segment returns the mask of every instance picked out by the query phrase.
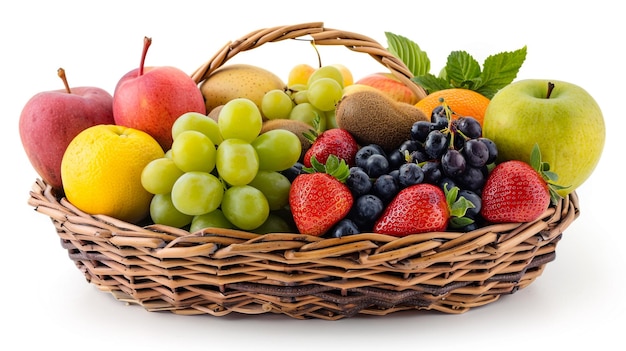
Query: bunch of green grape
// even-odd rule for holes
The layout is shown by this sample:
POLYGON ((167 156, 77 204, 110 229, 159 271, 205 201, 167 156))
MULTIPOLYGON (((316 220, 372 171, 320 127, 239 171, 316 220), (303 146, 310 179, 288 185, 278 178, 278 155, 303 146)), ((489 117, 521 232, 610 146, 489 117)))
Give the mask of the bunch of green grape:
POLYGON ((300 159, 301 145, 299 138, 292 132, 282 129, 273 130, 260 134, 263 121, 260 110, 250 99, 240 98, 230 101, 221 108, 217 121, 203 114, 192 112, 181 115, 172 126, 173 144, 163 158, 157 159, 146 165, 141 176, 142 186, 154 195, 150 207, 150 215, 153 222, 180 228, 188 226, 191 232, 210 226, 254 231, 275 218, 274 211, 282 210, 287 206, 290 181, 280 172, 293 166, 300 159))
POLYGON ((262 97, 261 110, 266 119, 289 119, 300 120, 314 127, 314 120, 319 116, 319 129, 324 130, 336 127, 335 118, 335 106, 342 97, 345 84, 344 75, 335 65, 320 66, 312 72, 305 83, 290 84, 285 91, 278 89, 269 91, 262 97))

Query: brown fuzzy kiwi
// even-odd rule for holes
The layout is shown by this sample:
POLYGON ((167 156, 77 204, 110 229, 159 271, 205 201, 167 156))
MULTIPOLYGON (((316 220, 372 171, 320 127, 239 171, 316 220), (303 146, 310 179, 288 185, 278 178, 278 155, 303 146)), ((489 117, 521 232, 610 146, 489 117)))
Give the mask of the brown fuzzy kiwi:
POLYGON ((224 105, 219 105, 214 108, 209 112, 208 116, 217 122, 218 120, 219 114, 221 110, 224 105))
POLYGON ((311 146, 311 141, 304 136, 304 132, 305 133, 309 132, 314 129, 312 126, 302 121, 297 120, 285 119, 264 120, 260 134, 264 133, 270 130, 277 129, 285 129, 290 131, 294 133, 300 140, 302 147, 301 153, 303 156, 307 149, 311 146))
POLYGON ((400 146, 404 141, 409 139, 412 125, 416 122, 422 120, 431 120, 424 113, 413 105, 396 101, 377 91, 365 90, 353 92, 344 96, 336 106, 336 122, 339 127, 350 132, 360 145, 377 144, 387 150, 392 150, 400 146))

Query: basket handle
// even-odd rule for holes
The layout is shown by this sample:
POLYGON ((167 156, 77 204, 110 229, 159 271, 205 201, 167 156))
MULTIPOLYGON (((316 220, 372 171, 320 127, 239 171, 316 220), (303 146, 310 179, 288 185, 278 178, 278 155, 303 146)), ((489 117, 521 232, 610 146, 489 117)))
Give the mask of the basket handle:
POLYGON ((312 22, 300 24, 274 27, 257 30, 250 33, 233 42, 229 42, 210 59, 195 71, 191 76, 196 83, 200 83, 216 70, 240 52, 251 50, 269 42, 276 42, 288 39, 294 39, 309 35, 316 45, 342 45, 353 51, 368 54, 377 61, 387 68, 408 87, 412 90, 419 100, 427 95, 424 89, 411 80, 413 75, 403 62, 392 54, 380 44, 371 38, 357 33, 327 28, 323 27, 323 22, 312 22))

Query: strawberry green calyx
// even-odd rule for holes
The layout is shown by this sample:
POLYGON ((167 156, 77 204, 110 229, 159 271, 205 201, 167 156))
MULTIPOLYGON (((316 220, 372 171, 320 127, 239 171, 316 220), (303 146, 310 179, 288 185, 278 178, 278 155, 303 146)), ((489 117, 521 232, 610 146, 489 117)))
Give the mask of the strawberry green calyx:
POLYGON ((468 217, 465 217, 467 210, 471 208, 475 208, 475 205, 464 197, 462 196, 458 197, 459 188, 455 186, 449 189, 446 182, 443 188, 450 213, 449 226, 452 228, 462 228, 474 222, 474 220, 468 217))
POLYGON ((531 152, 530 161, 530 166, 537 171, 546 182, 549 190, 551 202, 554 206, 562 197, 556 191, 568 188, 570 186, 565 186, 557 184, 558 179, 558 175, 554 172, 550 171, 550 166, 547 162, 543 162, 541 157, 541 153, 538 144, 535 144, 531 152))
POLYGON ((321 126, 321 117, 320 115, 316 113, 316 115, 313 120, 312 122, 314 127, 307 132, 303 132, 302 135, 308 140, 312 143, 317 139, 319 135, 323 132, 321 126))
POLYGON ((342 183, 345 183, 350 174, 350 168, 346 162, 335 155, 330 155, 327 160, 325 165, 321 163, 313 156, 311 159, 311 167, 305 167, 301 170, 308 173, 325 173, 330 175, 334 177, 342 183))

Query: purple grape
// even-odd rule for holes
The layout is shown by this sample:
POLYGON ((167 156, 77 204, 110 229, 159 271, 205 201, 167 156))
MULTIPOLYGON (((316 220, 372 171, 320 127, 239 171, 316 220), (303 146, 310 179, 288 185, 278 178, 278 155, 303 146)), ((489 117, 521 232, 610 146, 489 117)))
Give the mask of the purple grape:
POLYGON ((470 139, 474 139, 482 136, 482 128, 479 122, 475 118, 471 117, 460 117, 455 120, 455 125, 456 129, 462 133, 466 137, 470 139))
POLYGON ((421 167, 424 175, 424 182, 432 184, 438 184, 442 177, 442 172, 440 167, 440 163, 435 161, 430 161, 423 163, 421 167))
POLYGON ((498 152, 496 144, 490 139, 483 137, 477 139, 486 145, 489 151, 489 156, 486 162, 486 164, 490 164, 494 162, 498 156, 498 152))
POLYGON ((438 130, 432 130, 428 135, 424 145, 425 151, 427 155, 434 159, 440 158, 446 150, 448 146, 448 138, 445 134, 438 130))
POLYGON ((427 121, 416 121, 412 126, 410 133, 411 140, 417 141, 422 143, 425 142, 427 136, 430 131, 434 130, 434 123, 427 121))
POLYGON ((486 144, 477 139, 471 139, 466 141, 463 150, 463 154, 468 164, 473 167, 481 167, 487 164, 490 154, 489 150, 486 144))
POLYGON ((466 167, 466 161, 461 152, 455 149, 448 149, 442 157, 441 162, 442 169, 445 174, 452 178, 456 177, 464 172, 466 167))

